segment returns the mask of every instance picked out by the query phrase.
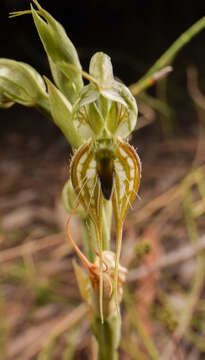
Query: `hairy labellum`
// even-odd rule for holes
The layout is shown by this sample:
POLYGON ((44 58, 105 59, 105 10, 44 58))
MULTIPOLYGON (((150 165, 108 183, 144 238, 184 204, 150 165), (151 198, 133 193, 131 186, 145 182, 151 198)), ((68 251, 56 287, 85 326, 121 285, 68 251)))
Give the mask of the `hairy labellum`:
POLYGON ((95 154, 96 162, 96 168, 99 179, 100 180, 101 188, 103 195, 106 200, 110 200, 112 194, 115 175, 114 168, 114 156, 113 151, 105 149, 101 149, 95 154))

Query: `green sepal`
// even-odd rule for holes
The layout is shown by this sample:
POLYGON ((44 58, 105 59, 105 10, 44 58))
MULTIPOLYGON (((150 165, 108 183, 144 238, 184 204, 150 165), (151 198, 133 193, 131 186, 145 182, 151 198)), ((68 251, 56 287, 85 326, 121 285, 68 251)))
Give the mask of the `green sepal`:
POLYGON ((113 70, 111 61, 110 57, 102 52, 96 52, 92 57, 90 62, 89 71, 90 75, 92 76, 99 82, 103 89, 111 89, 114 78, 113 75, 113 70))
POLYGON ((33 1, 39 10, 37 11, 31 6, 31 10, 36 27, 41 40, 48 57, 53 77, 57 85, 64 94, 73 103, 78 92, 83 86, 83 82, 81 74, 66 66, 66 64, 70 64, 74 65, 81 70, 81 66, 76 49, 68 37, 64 29, 61 24, 54 19, 49 13, 42 8, 36 0, 33 1))
POLYGON ((100 114, 98 110, 92 106, 91 114, 92 118, 90 120, 88 114, 90 113, 89 106, 95 103, 99 96, 99 92, 93 84, 89 84, 82 89, 78 95, 78 98, 73 107, 73 121, 80 136, 85 140, 89 139, 95 135, 95 131, 92 129, 97 129, 97 134, 102 126, 102 119, 100 114), (95 111, 96 119, 94 117, 94 113, 95 111), (100 121, 99 123, 98 125, 98 121, 100 121))
POLYGON ((28 106, 33 106, 40 107, 44 108, 46 112, 49 112, 49 108, 48 97, 46 90, 45 82, 40 75, 34 68, 29 65, 22 62, 16 61, 10 59, 0 58, 0 91, 2 95, 6 99, 11 102, 16 102, 23 105, 28 106))
POLYGON ((78 148, 83 142, 83 140, 78 133, 73 123, 72 118, 72 106, 68 100, 55 86, 51 81, 46 78, 45 78, 48 88, 49 100, 51 112, 53 119, 55 123, 62 131, 72 147, 73 148, 78 148))
MULTIPOLYGON (((137 105, 135 99, 128 88, 123 84, 114 80, 113 87, 113 94, 117 93, 119 98, 118 100, 116 97, 116 101, 118 108, 118 110, 116 106, 112 107, 110 113, 107 118, 106 121, 107 128, 114 134, 122 138, 126 138, 132 132, 136 125, 138 113, 137 105), (121 122, 119 116, 114 119, 114 116, 117 116, 117 112, 119 112, 119 108, 118 104, 121 104, 123 107, 123 111, 127 114, 121 122)), ((113 96, 113 100, 115 100, 114 98, 113 96)))
POLYGON ((102 94, 105 98, 119 103, 126 107, 128 106, 126 102, 120 94, 116 89, 112 88, 113 89, 102 90, 101 92, 101 96, 102 94))
POLYGON ((75 108, 90 104, 92 102, 94 102, 98 99, 99 95, 99 91, 97 90, 95 85, 91 84, 90 84, 86 86, 79 92, 78 97, 78 98, 75 104, 74 103, 74 108, 75 108))

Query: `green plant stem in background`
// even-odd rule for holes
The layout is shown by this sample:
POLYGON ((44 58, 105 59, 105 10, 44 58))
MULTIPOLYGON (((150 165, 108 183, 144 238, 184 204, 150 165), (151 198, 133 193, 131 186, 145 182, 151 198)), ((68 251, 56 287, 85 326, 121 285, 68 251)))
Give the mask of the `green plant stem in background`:
POLYGON ((130 358, 134 360, 148 360, 148 357, 141 351, 136 347, 136 343, 127 337, 123 339, 122 338, 120 344, 120 348, 130 355, 130 358))
POLYGON ((128 315, 133 326, 136 329, 139 336, 145 349, 149 355, 151 360, 161 360, 160 354, 159 353, 157 349, 149 335, 147 333, 141 321, 137 312, 137 306, 135 302, 134 302, 130 293, 129 292, 128 288, 124 289, 124 300, 128 315))
POLYGON ((79 332, 78 329, 74 328, 74 330, 73 328, 69 334, 68 334, 66 342, 65 350, 63 355, 63 359, 61 360, 70 360, 74 359, 74 354, 77 341, 79 336, 79 332))
POLYGON ((172 110, 167 103, 162 102, 160 99, 156 98, 145 92, 143 92, 138 95, 138 99, 142 100, 145 104, 149 106, 153 109, 158 112, 165 117, 170 117, 172 113, 172 110))
POLYGON ((183 47, 185 45, 196 35, 204 28, 205 28, 205 17, 202 17, 200 20, 195 23, 180 36, 164 53, 154 64, 140 80, 133 84, 129 87, 134 96, 141 92, 145 90, 147 87, 152 85, 153 84, 148 81, 148 78, 161 69, 172 62, 173 59, 176 55, 183 47))
MULTIPOLYGON (((183 311, 179 325, 175 333, 175 337, 178 342, 189 328, 190 328, 192 316, 195 309, 201 292, 203 287, 205 275, 205 258, 204 253, 199 253, 196 258, 196 269, 192 283, 190 289, 190 291, 187 297, 186 305, 183 311)), ((187 230, 190 240, 192 244, 196 244, 199 238, 196 223, 193 214, 193 200, 191 190, 188 188, 184 195, 184 213, 187 230)), ((202 183, 203 179, 202 180, 200 183, 202 183)))

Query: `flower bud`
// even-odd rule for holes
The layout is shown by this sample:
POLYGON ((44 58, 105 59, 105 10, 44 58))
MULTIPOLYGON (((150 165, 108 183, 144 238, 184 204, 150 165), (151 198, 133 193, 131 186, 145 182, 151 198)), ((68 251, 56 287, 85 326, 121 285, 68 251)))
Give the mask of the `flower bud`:
POLYGON ((11 102, 16 102, 26 106, 31 106, 42 107, 48 110, 48 102, 45 83, 39 73, 33 68, 29 65, 22 62, 1 58, 0 61, 0 91, 6 99, 10 99, 11 102))
POLYGON ((104 89, 111 89, 113 84, 114 77, 113 76, 113 70, 110 57, 102 52, 97 52, 91 59, 90 63, 89 70, 90 75, 94 77, 99 83, 103 90, 104 89))
POLYGON ((15 103, 13 102, 8 98, 1 93, 0 94, 0 108, 8 108, 10 107, 15 103))

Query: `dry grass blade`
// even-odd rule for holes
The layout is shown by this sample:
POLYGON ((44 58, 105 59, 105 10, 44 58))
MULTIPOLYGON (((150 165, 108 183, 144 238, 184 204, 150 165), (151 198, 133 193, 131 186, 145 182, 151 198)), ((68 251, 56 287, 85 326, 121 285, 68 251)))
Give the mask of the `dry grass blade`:
POLYGON ((7 249, 0 252, 0 263, 16 259, 16 258, 24 256, 24 254, 28 252, 31 253, 36 253, 36 252, 44 250, 50 247, 56 246, 64 242, 65 238, 63 234, 57 234, 53 235, 50 235, 38 240, 39 241, 33 240, 28 242, 28 243, 7 249))
MULTIPOLYGON (((150 217, 156 212, 161 209, 166 207, 166 206, 172 202, 180 199, 181 195, 191 186, 196 182, 195 176, 195 172, 194 171, 189 174, 186 177, 181 184, 176 185, 152 200, 138 211, 137 213, 132 215, 133 220, 138 223, 148 219, 150 217)), ((195 171, 203 170, 205 166, 204 165, 199 168, 195 171)))
MULTIPOLYGON (((157 271, 150 273, 146 276, 140 278, 135 292, 136 296, 136 310, 137 308, 139 318, 149 336, 152 336, 152 325, 151 314, 150 310, 153 303, 155 299, 157 292, 157 284, 160 276, 159 271, 157 271), (143 297, 139 296, 143 294, 143 297)), ((142 263, 146 269, 153 265, 160 261, 161 250, 160 247, 160 238, 158 233, 156 229, 152 226, 151 226, 146 229, 142 239, 148 243, 146 244, 150 244, 150 251, 142 258, 142 263)))
POLYGON ((55 338, 59 336, 66 331, 70 329, 84 317, 87 313, 88 309, 86 304, 81 304, 72 311, 66 315, 62 315, 57 318, 51 320, 44 325, 42 325, 33 329, 27 330, 15 339, 11 345, 8 350, 8 359, 14 359, 18 354, 22 353, 22 359, 26 360, 30 359, 38 353, 48 342, 51 338, 55 338))

